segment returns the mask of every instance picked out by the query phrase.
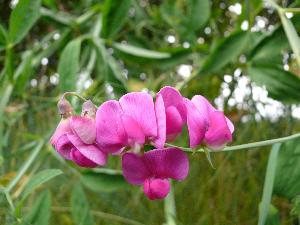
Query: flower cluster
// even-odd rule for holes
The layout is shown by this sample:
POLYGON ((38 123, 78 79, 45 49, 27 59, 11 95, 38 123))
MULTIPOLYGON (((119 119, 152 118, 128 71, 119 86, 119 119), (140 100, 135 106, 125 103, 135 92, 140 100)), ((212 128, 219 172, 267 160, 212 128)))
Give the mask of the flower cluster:
POLYGON ((81 115, 74 115, 72 107, 64 97, 59 101, 58 106, 62 118, 50 141, 59 154, 67 160, 71 160, 78 165, 84 167, 91 167, 102 166, 106 164, 108 155, 121 155, 123 174, 126 180, 133 185, 143 185, 145 195, 152 200, 165 198, 170 190, 170 183, 169 179, 182 180, 188 175, 189 165, 187 156, 180 148, 165 148, 165 143, 173 141, 181 134, 183 127, 187 124, 190 140, 190 147, 194 148, 202 144, 213 150, 222 149, 232 138, 234 127, 230 120, 222 112, 215 109, 203 96, 197 95, 190 100, 184 97, 174 88, 166 86, 158 92, 154 102, 151 95, 141 92, 128 93, 118 100, 110 100, 105 102, 97 109, 91 101, 86 101, 83 105, 81 115), (144 145, 153 145, 156 149, 144 152, 144 145))

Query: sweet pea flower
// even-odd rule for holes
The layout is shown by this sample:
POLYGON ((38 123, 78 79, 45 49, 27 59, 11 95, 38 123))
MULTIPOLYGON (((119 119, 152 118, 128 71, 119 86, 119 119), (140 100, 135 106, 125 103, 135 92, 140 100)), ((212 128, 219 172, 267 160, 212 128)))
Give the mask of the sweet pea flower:
POLYGON ((130 183, 134 185, 143 185, 144 193, 150 200, 161 199, 165 198, 168 194, 170 190, 170 178, 177 180, 181 180, 185 179, 188 174, 189 168, 189 164, 187 156, 183 151, 177 148, 167 148, 163 149, 157 149, 151 150, 145 153, 141 156, 131 152, 125 153, 122 157, 122 164, 123 174, 126 180, 130 183))
POLYGON ((165 123, 157 120, 165 120, 163 103, 160 99, 154 104, 152 97, 149 94, 141 92, 132 92, 121 97, 119 101, 113 100, 105 101, 98 109, 96 115, 96 140, 100 147, 106 152, 115 153, 119 153, 126 147, 138 148, 148 142, 154 142, 156 147, 163 147, 165 142, 165 123))
POLYGON ((190 147, 194 148, 198 146, 203 141, 210 149, 214 150, 218 150, 223 148, 227 143, 232 141, 232 134, 234 131, 234 126, 230 120, 225 116, 223 112, 217 110, 209 103, 207 99, 200 95, 196 95, 190 100, 185 98, 185 102, 187 110, 187 122, 190 139, 190 147))
POLYGON ((175 88, 168 86, 166 86, 161 89, 157 94, 157 99, 161 96, 164 104, 166 119, 166 139, 170 141, 174 140, 182 131, 183 126, 186 124, 186 109, 184 99, 181 95, 175 88))
POLYGON ((92 102, 88 101, 83 104, 83 108, 81 116, 72 115, 73 111, 68 101, 67 102, 64 98, 58 103, 58 107, 61 114, 62 118, 59 124, 51 138, 50 142, 60 155, 66 159, 71 160, 80 166, 85 167, 95 167, 98 165, 102 165, 106 164, 107 158, 107 154, 103 152, 95 142, 96 135, 95 118, 94 120, 96 109, 92 102))

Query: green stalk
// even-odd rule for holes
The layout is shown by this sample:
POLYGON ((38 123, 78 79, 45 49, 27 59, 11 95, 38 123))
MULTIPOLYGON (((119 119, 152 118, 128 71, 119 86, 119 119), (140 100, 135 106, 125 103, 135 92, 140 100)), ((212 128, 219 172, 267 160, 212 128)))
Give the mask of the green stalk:
POLYGON ((164 200, 164 207, 165 213, 166 225, 176 225, 176 207, 174 193, 174 188, 171 181, 170 182, 170 191, 168 195, 164 200))
MULTIPOLYGON (((216 152, 233 151, 260 147, 272 145, 277 143, 281 143, 286 142, 293 139, 300 138, 300 133, 299 133, 288 136, 274 139, 273 139, 262 141, 244 144, 233 146, 229 146, 219 150, 210 150, 208 151, 214 153, 216 152)), ((182 147, 174 145, 167 143, 166 146, 172 147, 176 147, 181 149, 187 152, 197 153, 200 152, 204 152, 204 149, 201 148, 196 150, 196 149, 182 147)))

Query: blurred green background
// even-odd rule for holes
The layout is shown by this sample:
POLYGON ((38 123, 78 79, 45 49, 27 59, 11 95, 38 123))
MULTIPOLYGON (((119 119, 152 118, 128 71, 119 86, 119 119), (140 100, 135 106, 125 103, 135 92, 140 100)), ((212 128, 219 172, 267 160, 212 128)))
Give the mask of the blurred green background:
MULTIPOLYGON (((60 118, 56 110, 56 102, 64 91, 75 91, 99 105, 107 99, 117 98, 129 91, 145 91, 153 94, 166 85, 177 87, 183 95, 189 98, 196 94, 204 95, 219 109, 224 111, 235 124, 235 129, 233 145, 287 136, 300 130, 300 41, 297 33, 300 29, 300 1, 283 0, 279 2, 255 0, 234 1, 230 0, 76 0, 0 0, 0 200, 0 225, 23 224, 45 225, 142 224, 156 225, 166 223, 164 201, 148 201, 140 188, 125 183, 120 172, 120 159, 112 156, 106 169, 81 169, 59 157, 49 143, 49 138, 60 118)), ((190 154, 190 172, 186 181, 174 183, 175 200, 177 215, 172 224, 209 225, 242 225, 263 224, 300 224, 300 140, 296 139, 282 145, 278 156, 274 153, 269 162, 268 177, 275 177, 272 205, 264 204, 260 215, 258 210, 265 182, 266 194, 272 195, 272 181, 264 181, 271 146, 233 152, 216 153, 211 155, 216 169, 211 168, 204 154, 190 154)), ((180 146, 189 146, 186 131, 175 143, 180 146)), ((82 101, 70 98, 73 105, 79 113, 82 101)))

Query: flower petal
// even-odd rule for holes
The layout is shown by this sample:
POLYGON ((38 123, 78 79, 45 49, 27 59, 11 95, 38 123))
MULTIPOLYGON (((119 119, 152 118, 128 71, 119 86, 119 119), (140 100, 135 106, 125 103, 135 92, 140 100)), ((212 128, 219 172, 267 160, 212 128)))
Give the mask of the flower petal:
POLYGON ((96 134, 96 129, 95 120, 91 118, 78 116, 71 116, 70 121, 70 126, 73 132, 73 133, 77 134, 80 139, 86 144, 91 144, 95 142, 96 134))
POLYGON ((205 135, 205 139, 204 140, 208 147, 214 150, 217 150, 223 148, 225 144, 232 141, 232 135, 228 126, 227 123, 226 119, 223 113, 224 112, 216 111, 210 114, 210 124, 208 130, 205 135))
POLYGON ((183 97, 181 95, 178 90, 175 89, 175 88, 168 86, 164 86, 158 93, 158 95, 162 95, 164 101, 165 107, 166 108, 171 107, 169 106, 174 106, 178 111, 181 116, 183 121, 186 121, 186 110, 183 97))
POLYGON ((64 134, 68 132, 72 132, 71 131, 69 124, 69 119, 61 119, 61 120, 58 125, 55 131, 50 139, 50 142, 52 146, 56 146, 55 145, 58 139, 59 138, 64 134))
POLYGON ((195 95, 191 100, 191 101, 202 115, 203 115, 207 123, 209 122, 209 117, 210 113, 211 113, 216 110, 210 103, 206 98, 200 95, 195 95))
POLYGON ((133 153, 125 153, 122 157, 122 163, 123 175, 128 182, 134 185, 139 185, 143 184, 143 183, 148 176, 149 174, 145 165, 141 157, 133 153))
POLYGON ((98 165, 84 156, 75 148, 74 147, 71 151, 71 157, 72 161, 73 161, 78 165, 82 167, 85 167, 92 168, 97 166, 98 165))
POLYGON ((69 134, 68 133, 68 138, 73 145, 77 148, 80 153, 88 159, 99 165, 105 165, 107 161, 107 154, 101 151, 96 145, 92 144, 88 145, 82 142, 78 136, 77 135, 69 134))
POLYGON ((147 197, 151 200, 162 199, 166 197, 170 191, 170 183, 168 179, 162 179, 148 178, 150 179, 146 179, 144 183, 144 192, 147 197))
POLYGON ((162 96, 161 95, 157 95, 155 103, 155 111, 157 123, 158 132, 157 130, 157 136, 154 140, 155 147, 159 148, 163 148, 165 144, 166 140, 166 115, 165 108, 162 96))
POLYGON ((189 99, 185 99, 185 102, 187 110, 187 123, 189 135, 190 143, 190 147, 193 148, 197 147, 202 141, 205 135, 205 134, 207 127, 207 115, 205 115, 203 111, 202 114, 196 107, 193 102, 192 103, 189 99))
POLYGON ((125 95, 121 97, 119 101, 123 110, 124 113, 132 117, 139 125, 142 129, 146 137, 156 137, 157 135, 157 127, 155 113, 153 100, 151 96, 149 94, 141 92, 133 92, 125 95))
POLYGON ((234 131, 234 125, 230 120, 229 118, 225 117, 226 121, 226 122, 231 133, 231 135, 234 131))
POLYGON ((131 117, 127 115, 122 115, 122 121, 126 132, 128 137, 128 141, 130 145, 134 145, 136 143, 140 144, 144 144, 145 140, 145 136, 142 129, 136 121, 131 117))
POLYGON ((147 166, 148 170, 154 177, 159 178, 170 178, 178 180, 184 180, 188 174, 189 168, 189 164, 187 156, 183 151, 177 148, 166 148, 164 149, 156 149, 146 152, 143 157, 146 166, 147 166))
POLYGON ((176 107, 172 106, 171 106, 167 108, 166 113, 166 124, 167 128, 166 131, 168 139, 169 140, 171 141, 176 138, 176 136, 182 132, 182 130, 184 123, 180 114, 176 107), (171 137, 173 138, 170 138, 171 137))
POLYGON ((96 115, 96 141, 105 152, 111 152, 111 153, 119 151, 123 147, 127 145, 127 135, 123 126, 122 119, 121 120, 122 111, 121 107, 118 101, 111 100, 102 104, 98 109, 96 115))
MULTIPOLYGON (((197 95, 193 97, 191 101, 192 101, 198 110, 206 116, 206 120, 207 120, 209 124, 209 119, 210 121, 209 115, 213 112, 218 111, 218 110, 214 108, 208 100, 204 97, 200 95, 197 95)), ((232 122, 226 117, 225 116, 226 121, 231 133, 235 132, 234 131, 234 126, 232 122)))
POLYGON ((55 144, 55 148, 59 154, 63 157, 68 160, 71 160, 71 158, 70 154, 71 150, 74 146, 73 145, 69 140, 67 136, 67 133, 66 133, 62 135, 57 139, 57 140, 55 144))

